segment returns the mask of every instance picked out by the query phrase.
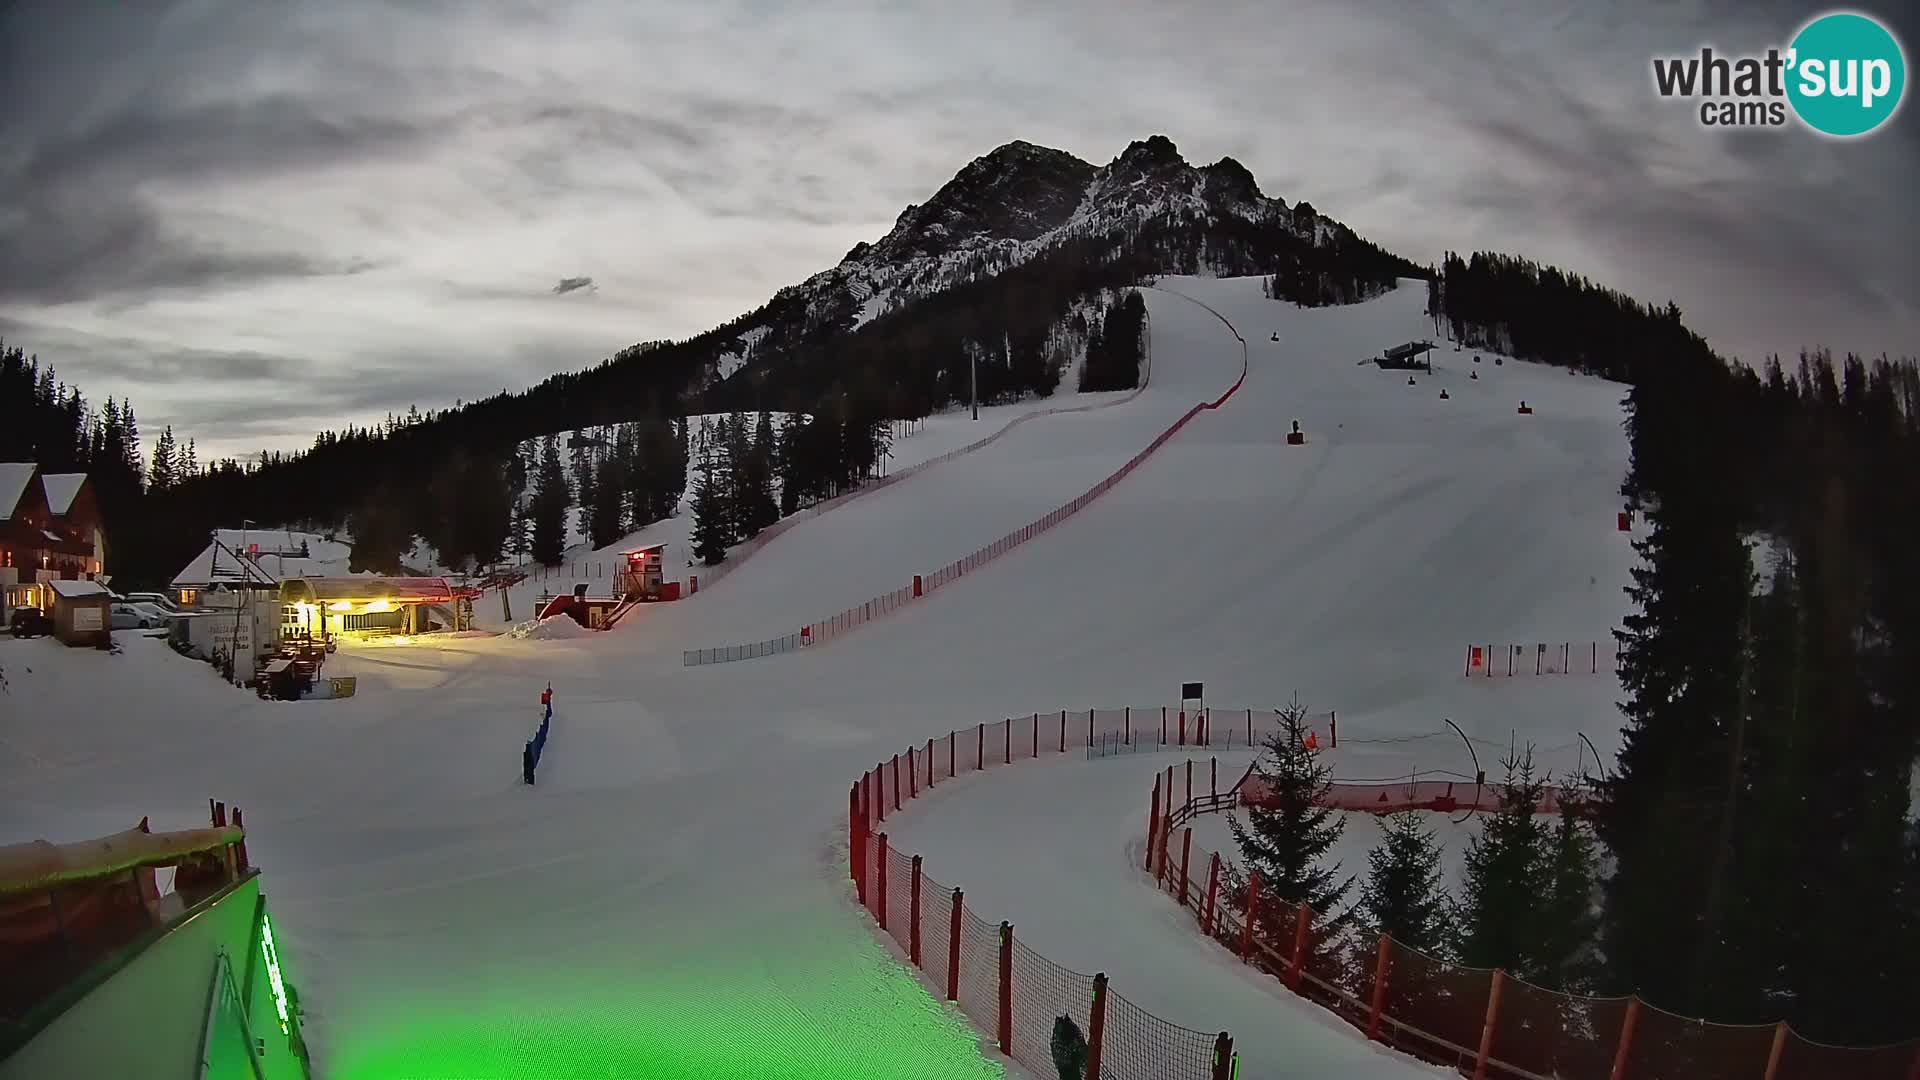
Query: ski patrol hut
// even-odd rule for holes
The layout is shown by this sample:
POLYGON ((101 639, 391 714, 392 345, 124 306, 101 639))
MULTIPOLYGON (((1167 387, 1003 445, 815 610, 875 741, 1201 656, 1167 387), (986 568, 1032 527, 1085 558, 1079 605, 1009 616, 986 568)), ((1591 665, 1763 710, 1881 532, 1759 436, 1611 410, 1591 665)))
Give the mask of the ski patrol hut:
POLYGON ((1387 348, 1376 362, 1382 369, 1399 370, 1417 370, 1432 371, 1430 358, 1422 359, 1437 348, 1434 343, 1425 341, 1413 341, 1387 348))
POLYGON ((340 635, 367 636, 420 634, 430 630, 428 607, 452 605, 453 591, 443 577, 394 577, 367 575, 361 576, 292 578, 281 582, 279 597, 284 610, 280 636, 321 640, 340 635))
POLYGON ((624 552, 625 564, 616 577, 614 592, 622 600, 649 601, 678 599, 679 583, 664 581, 664 542, 624 552))

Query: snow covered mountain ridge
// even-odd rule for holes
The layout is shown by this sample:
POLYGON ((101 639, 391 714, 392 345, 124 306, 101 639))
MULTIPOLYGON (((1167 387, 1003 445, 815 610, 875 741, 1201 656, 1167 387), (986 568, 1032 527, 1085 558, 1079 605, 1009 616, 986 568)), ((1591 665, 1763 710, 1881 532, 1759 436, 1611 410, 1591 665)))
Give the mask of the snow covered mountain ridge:
POLYGON ((855 325, 915 297, 1001 272, 1071 239, 1123 242, 1149 222, 1200 229, 1230 221, 1279 226, 1314 247, 1354 236, 1344 225, 1321 217, 1306 202, 1291 208, 1281 199, 1264 195, 1246 167, 1229 156, 1205 167, 1188 164, 1166 135, 1133 142, 1108 165, 1096 167, 1064 151, 1013 140, 968 164, 925 203, 907 206, 889 232, 877 242, 857 244, 839 264, 777 294, 776 301, 806 297, 815 309, 832 306, 837 292, 847 293, 864 307, 855 325))

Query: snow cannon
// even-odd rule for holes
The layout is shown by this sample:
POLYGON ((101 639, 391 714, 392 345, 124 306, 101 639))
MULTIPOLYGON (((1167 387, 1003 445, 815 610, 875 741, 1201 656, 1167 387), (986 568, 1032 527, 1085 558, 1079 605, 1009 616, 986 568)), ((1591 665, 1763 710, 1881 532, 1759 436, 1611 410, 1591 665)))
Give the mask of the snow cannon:
POLYGON ((1416 379, 1410 374, 1407 381, 1407 385, 1411 386, 1416 385, 1416 379))
POLYGON ((1299 422, 1295 419, 1292 423, 1292 430, 1286 435, 1286 441, 1288 445, 1304 445, 1304 434, 1301 432, 1299 422))
POLYGON ((1276 330, 1270 335, 1270 341, 1275 342, 1280 341, 1276 330))
POLYGON ((1476 364, 1481 363, 1481 357, 1476 353, 1472 358, 1472 362, 1476 364))
POLYGON ((1477 371, 1473 371, 1475 372, 1470 372, 1470 379, 1476 381, 1478 380, 1478 376, 1477 371))
POLYGON ((1532 408, 1523 400, 1519 404, 1517 412, 1521 415, 1531 415, 1533 412, 1532 408))
POLYGON ((1503 357, 1496 355, 1494 360, 1495 366, 1503 366, 1503 357))
POLYGON ((1439 396, 1441 400, 1449 400, 1450 396, 1447 389, 1443 388, 1440 392, 1439 396))

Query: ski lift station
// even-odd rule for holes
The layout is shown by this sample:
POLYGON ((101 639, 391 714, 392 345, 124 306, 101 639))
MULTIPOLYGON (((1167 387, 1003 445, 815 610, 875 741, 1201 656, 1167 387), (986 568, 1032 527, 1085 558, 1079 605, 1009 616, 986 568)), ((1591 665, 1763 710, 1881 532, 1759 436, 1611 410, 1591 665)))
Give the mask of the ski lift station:
POLYGON ((289 578, 280 582, 279 599, 283 614, 281 637, 303 637, 318 640, 339 636, 415 635, 427 632, 430 627, 429 606, 451 607, 455 598, 446 579, 437 577, 362 576, 289 578))
POLYGON ((1435 343, 1428 341, 1413 341, 1387 348, 1375 361, 1381 368, 1395 370, 1423 370, 1431 373, 1432 367, 1430 358, 1422 359, 1436 349, 1435 343))

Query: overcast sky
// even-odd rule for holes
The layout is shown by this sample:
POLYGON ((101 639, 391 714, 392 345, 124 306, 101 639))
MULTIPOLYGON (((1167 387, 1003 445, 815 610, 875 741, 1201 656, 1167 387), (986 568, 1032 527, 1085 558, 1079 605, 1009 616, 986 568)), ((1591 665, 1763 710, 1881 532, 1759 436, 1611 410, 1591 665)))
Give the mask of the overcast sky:
MULTIPOLYGON (((224 453, 308 445, 315 430, 474 398, 593 363, 630 342, 689 336, 742 313, 878 235, 971 159, 1018 137, 1105 164, 1131 140, 1163 132, 1195 163, 1236 156, 1272 195, 1313 205, 1416 262, 1485 247, 1559 263, 1649 300, 1673 299, 1721 351, 1750 356, 1811 345, 1920 355, 1920 243, 1913 197, 1920 160, 1920 109, 1909 106, 1876 136, 1840 143, 1794 129, 1731 135, 1701 129, 1692 107, 1652 95, 1651 55, 1778 45, 1822 6, 1749 0, 1609 4, 1598 0, 1360 0, 951 2, 546 0, 538 3, 26 0, 0 6, 0 334, 36 353, 93 398, 132 396, 149 442, 165 423, 224 453)), ((1911 0, 1876 11, 1913 47, 1920 23, 1911 0)))

